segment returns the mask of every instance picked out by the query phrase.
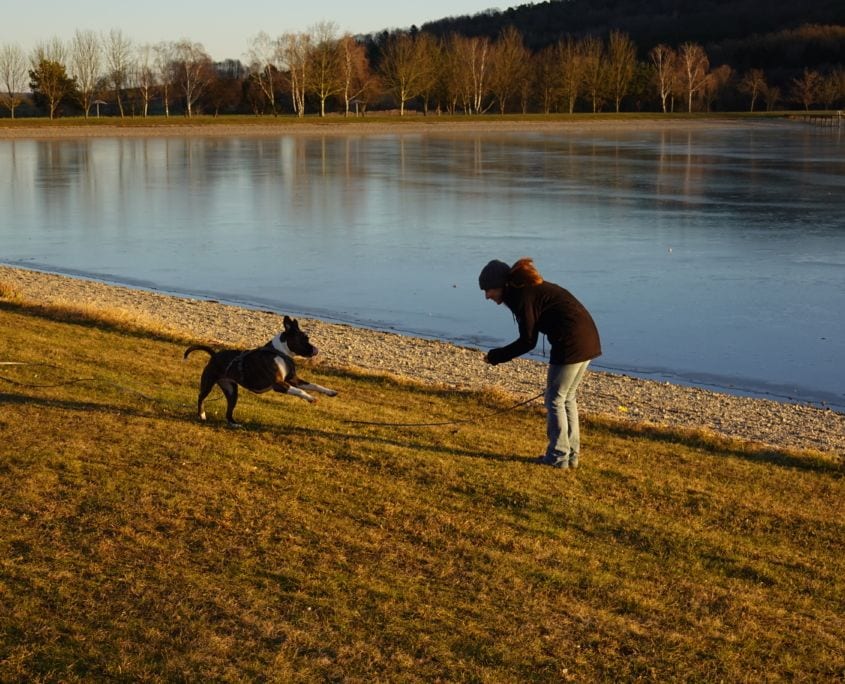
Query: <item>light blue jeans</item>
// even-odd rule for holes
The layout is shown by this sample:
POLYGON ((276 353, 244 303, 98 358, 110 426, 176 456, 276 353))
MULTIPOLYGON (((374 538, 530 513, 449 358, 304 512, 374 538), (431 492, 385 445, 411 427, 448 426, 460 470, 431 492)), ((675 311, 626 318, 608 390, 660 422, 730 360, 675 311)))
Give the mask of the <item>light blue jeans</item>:
POLYGON ((547 428, 548 444, 544 460, 548 464, 564 468, 577 466, 580 452, 580 436, 577 399, 576 394, 590 361, 564 365, 549 365, 545 398, 545 406, 547 410, 547 428))

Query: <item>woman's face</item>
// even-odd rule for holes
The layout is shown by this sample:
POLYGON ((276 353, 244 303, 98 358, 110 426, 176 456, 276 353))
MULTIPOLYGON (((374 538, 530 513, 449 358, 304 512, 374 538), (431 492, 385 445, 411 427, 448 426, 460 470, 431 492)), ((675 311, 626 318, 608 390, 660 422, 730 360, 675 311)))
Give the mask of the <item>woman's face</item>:
POLYGON ((502 304, 503 300, 504 288, 492 288, 484 291, 485 293, 485 299, 494 301, 498 305, 502 304))

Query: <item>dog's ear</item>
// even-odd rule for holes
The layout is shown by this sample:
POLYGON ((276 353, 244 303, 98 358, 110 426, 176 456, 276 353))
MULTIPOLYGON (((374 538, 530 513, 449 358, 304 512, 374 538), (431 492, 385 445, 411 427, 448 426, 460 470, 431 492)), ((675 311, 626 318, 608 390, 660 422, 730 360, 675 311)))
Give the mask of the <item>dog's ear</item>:
POLYGON ((296 322, 287 315, 285 315, 283 319, 283 324, 286 331, 290 329, 294 324, 296 322))

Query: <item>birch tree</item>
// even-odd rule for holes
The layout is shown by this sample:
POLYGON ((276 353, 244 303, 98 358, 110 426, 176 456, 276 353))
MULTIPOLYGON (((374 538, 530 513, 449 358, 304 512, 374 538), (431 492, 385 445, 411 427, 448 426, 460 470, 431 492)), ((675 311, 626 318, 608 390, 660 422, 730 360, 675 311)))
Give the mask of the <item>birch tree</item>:
POLYGON ((460 97, 464 111, 471 114, 477 114, 485 111, 493 104, 485 105, 485 101, 490 91, 489 85, 491 65, 491 45, 489 39, 485 37, 469 37, 453 34, 447 44, 447 51, 452 52, 452 67, 450 71, 460 97))
POLYGON ((194 113, 196 103, 208 86, 214 76, 211 59, 202 44, 183 39, 175 44, 174 49, 176 84, 184 96, 186 116, 190 118, 194 113))
POLYGON ((657 87, 663 113, 668 113, 667 103, 668 99, 676 89, 677 72, 677 53, 670 47, 661 43, 652 48, 649 54, 654 70, 654 80, 657 87))
POLYGON ((331 96, 339 93, 342 87, 342 77, 341 54, 339 48, 337 36, 337 25, 333 22, 320 22, 310 29, 313 40, 310 57, 311 69, 310 85, 319 102, 321 117, 325 117, 326 112, 325 107, 327 99, 331 96))
POLYGON ((20 46, 16 44, 8 44, 0 47, 0 87, 2 91, 0 95, 0 105, 9 110, 11 119, 15 119, 15 109, 24 102, 24 92, 27 86, 27 67, 25 55, 20 46))
POLYGON ((276 44, 266 32, 260 32, 253 40, 248 56, 250 73, 254 81, 258 86, 270 108, 273 115, 277 116, 278 112, 276 102, 276 89, 278 77, 278 72, 275 65, 276 44))
POLYGON ((154 96, 157 83, 156 54, 155 49, 149 43, 138 47, 135 63, 136 67, 135 81, 141 98, 142 116, 146 118, 149 114, 150 105, 154 96))
POLYGON ((367 102, 375 84, 375 80, 368 63, 365 46, 357 41, 352 35, 346 34, 339 41, 341 85, 341 95, 344 105, 344 115, 349 117, 352 101, 358 101, 367 102))
POLYGON ((311 36, 306 33, 291 33, 281 36, 277 42, 276 58, 280 73, 287 73, 289 80, 293 109, 297 116, 304 117, 305 112, 306 94, 310 72, 311 36))
POLYGON ((687 112, 693 112, 693 98, 705 88, 709 67, 709 60, 703 47, 697 43, 686 42, 679 47, 678 62, 688 106, 687 112))

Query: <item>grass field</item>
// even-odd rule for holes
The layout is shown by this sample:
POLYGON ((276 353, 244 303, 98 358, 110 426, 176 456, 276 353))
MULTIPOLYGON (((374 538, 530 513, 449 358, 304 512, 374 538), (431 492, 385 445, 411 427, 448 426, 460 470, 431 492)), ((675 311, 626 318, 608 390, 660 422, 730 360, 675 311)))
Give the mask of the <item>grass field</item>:
POLYGON ((496 393, 463 393, 332 366, 300 364, 302 376, 339 390, 341 396, 311 405, 290 397, 243 394, 236 414, 244 428, 226 428, 220 392, 213 393, 208 425, 194 419, 195 389, 202 366, 201 353, 183 363, 185 339, 9 301, 0 301, 0 647, 0 681, 402 681, 549 682, 568 681, 828 681, 845 679, 845 486, 842 464, 831 455, 778 452, 702 434, 662 431, 586 416, 581 470, 565 473, 529 463, 543 448, 543 417, 538 406, 501 411, 514 400, 496 393), (355 423, 477 419, 454 427, 402 428, 355 423))

